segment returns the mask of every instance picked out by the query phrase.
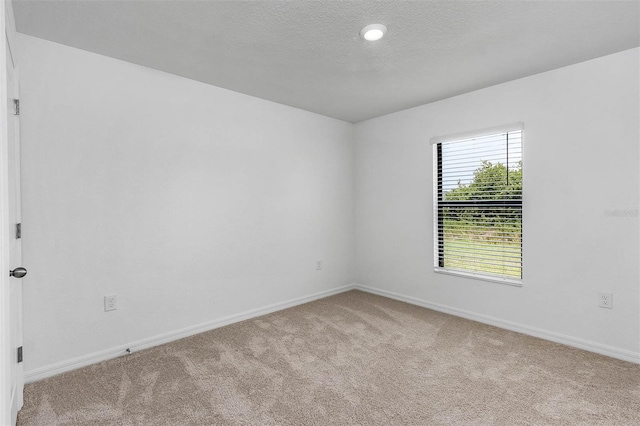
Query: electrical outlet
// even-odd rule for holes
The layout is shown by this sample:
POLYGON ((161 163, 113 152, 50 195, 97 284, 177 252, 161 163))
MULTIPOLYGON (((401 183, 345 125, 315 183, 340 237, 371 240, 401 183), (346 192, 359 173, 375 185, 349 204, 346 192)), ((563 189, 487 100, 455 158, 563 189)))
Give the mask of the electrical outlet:
POLYGON ((613 297, 612 293, 598 293, 599 299, 599 307, 611 309, 613 308, 613 297))
POLYGON ((316 268, 317 270, 321 270, 322 268, 322 262, 321 260, 317 260, 316 263, 316 268))
POLYGON ((105 296, 104 299, 104 308, 105 312, 110 311, 117 310, 117 297, 116 295, 112 295, 110 296, 105 296))

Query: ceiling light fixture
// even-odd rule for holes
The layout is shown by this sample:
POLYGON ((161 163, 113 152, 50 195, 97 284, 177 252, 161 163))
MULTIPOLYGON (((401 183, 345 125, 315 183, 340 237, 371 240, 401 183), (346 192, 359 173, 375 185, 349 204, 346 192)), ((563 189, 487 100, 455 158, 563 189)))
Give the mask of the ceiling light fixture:
POLYGON ((366 26, 360 31, 360 35, 364 40, 371 41, 375 41, 381 39, 385 35, 387 31, 387 26, 380 24, 371 24, 366 26))

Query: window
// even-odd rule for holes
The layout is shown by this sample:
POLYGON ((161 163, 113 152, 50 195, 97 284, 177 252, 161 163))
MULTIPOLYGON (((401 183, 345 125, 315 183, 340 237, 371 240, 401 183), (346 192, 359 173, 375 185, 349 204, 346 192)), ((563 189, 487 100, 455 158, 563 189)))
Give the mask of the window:
POLYGON ((518 123, 510 126, 453 136, 434 138, 434 226, 435 270, 514 284, 520 284, 522 276, 522 124, 518 123))

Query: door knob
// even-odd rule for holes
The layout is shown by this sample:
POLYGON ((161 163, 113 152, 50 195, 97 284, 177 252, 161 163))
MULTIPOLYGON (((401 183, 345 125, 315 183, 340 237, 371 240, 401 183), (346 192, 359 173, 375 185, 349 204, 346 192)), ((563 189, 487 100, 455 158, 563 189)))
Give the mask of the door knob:
POLYGON ((10 271, 10 276, 17 277, 15 278, 20 278, 24 277, 27 273, 27 271, 26 269, 22 267, 18 267, 13 270, 10 271))

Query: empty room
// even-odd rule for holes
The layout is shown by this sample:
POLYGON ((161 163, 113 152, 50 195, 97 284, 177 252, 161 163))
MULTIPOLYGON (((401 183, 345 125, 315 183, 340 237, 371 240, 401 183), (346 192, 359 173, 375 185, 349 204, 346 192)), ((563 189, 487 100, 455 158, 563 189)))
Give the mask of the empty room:
POLYGON ((5 41, 0 48, 0 229, 2 274, 0 280, 0 426, 132 425, 640 425, 640 1, 553 1, 117 0, 0 0, 5 41))

